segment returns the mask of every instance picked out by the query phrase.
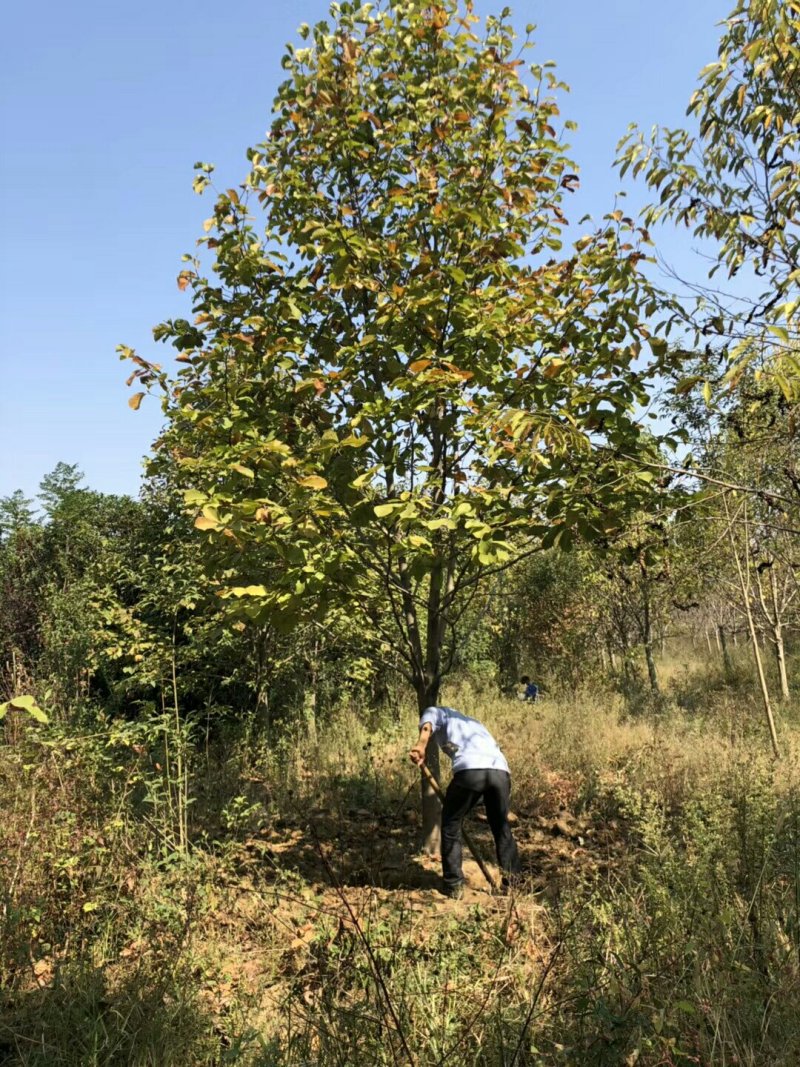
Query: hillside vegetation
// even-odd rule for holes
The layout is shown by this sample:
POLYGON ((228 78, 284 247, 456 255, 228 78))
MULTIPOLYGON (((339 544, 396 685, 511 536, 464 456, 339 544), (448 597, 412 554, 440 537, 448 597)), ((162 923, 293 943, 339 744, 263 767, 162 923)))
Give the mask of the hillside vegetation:
MULTIPOLYGON (((247 173, 237 188, 215 188, 212 163, 197 162, 193 190, 211 198, 210 214, 177 279, 183 313, 154 327, 168 360, 122 346, 133 410, 155 398, 164 417, 137 500, 88 489, 77 466, 59 462, 31 500, 20 490, 0 501, 0 1062, 21 1067, 634 1067, 786 1067, 800 1062, 800 708, 796 691, 800 624, 800 46, 800 0, 737 0, 688 105, 686 129, 631 131, 619 146, 618 172, 644 184, 654 202, 633 219, 613 200, 595 219, 570 217, 580 179, 555 67, 532 56, 534 26, 515 32, 509 9, 479 19, 470 0, 342 0, 287 48, 265 139, 247 151, 247 173), (437 784, 410 766, 420 711, 447 702, 485 722, 509 758, 522 877, 496 894, 472 858, 462 899, 456 870, 442 884, 437 784), (700 244, 711 281, 681 283, 658 272, 666 224, 700 244), (540 687, 537 703, 517 700, 525 677, 540 687)), ((480 765, 495 829, 507 781, 480 765)), ((492 842, 480 811, 469 826, 488 861, 492 842)), ((432 743, 423 770, 449 776, 432 743)), ((503 862, 516 874, 507 834, 503 862)))
MULTIPOLYGON (((162 772, 159 748, 122 730, 87 735, 7 720, 0 775, 5 815, 0 829, 3 879, 1 1044, 4 1062, 22 1064, 425 1064, 792 1063, 800 1053, 797 874, 800 861, 800 793, 796 759, 800 732, 785 723, 790 756, 779 767, 754 744, 752 696, 723 687, 701 715, 673 708, 654 719, 622 718, 612 694, 580 694, 574 702, 547 699, 534 706, 481 696, 465 685, 447 697, 490 724, 508 753, 514 779, 514 828, 523 856, 526 884, 511 895, 492 896, 475 863, 467 862, 468 891, 462 901, 449 901, 438 892, 438 863, 417 855, 418 784, 404 756, 415 718, 368 728, 368 711, 343 713, 313 742, 301 733, 280 747, 211 744, 191 757, 187 850, 175 851, 178 786, 162 772)), ((493 856, 485 823, 474 819, 472 830, 487 858, 493 856)), ((679 670, 674 693, 709 681, 679 670)))

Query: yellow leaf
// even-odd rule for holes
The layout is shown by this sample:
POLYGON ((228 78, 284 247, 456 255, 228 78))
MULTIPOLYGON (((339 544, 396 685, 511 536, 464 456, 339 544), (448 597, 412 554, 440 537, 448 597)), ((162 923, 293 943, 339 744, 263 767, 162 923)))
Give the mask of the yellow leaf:
POLYGON ((433 27, 437 30, 443 29, 448 24, 448 14, 442 7, 436 7, 432 9, 430 21, 433 27))
POLYGON ((298 484, 307 488, 321 490, 327 488, 328 484, 326 479, 317 475, 311 475, 298 480, 298 484))
POLYGON ((215 222, 214 218, 209 218, 204 221, 203 226, 204 231, 207 233, 211 230, 215 222))
POLYGON ((261 446, 261 450, 268 453, 275 453, 283 455, 287 455, 292 451, 286 443, 276 439, 272 439, 264 442, 261 446))
POLYGON ((559 358, 555 358, 543 369, 543 376, 549 379, 558 375, 566 362, 565 360, 559 358))
POLYGON ((474 377, 474 372, 463 370, 449 361, 445 361, 445 366, 454 374, 466 381, 474 377))
POLYGON ((194 523, 195 528, 202 530, 216 529, 219 524, 214 520, 203 516, 199 516, 194 523))
POLYGON ((128 401, 129 407, 134 410, 138 410, 140 406, 141 402, 145 395, 145 392, 139 392, 130 397, 128 401))
POLYGON ((414 361, 410 364, 408 370, 412 373, 417 373, 422 371, 431 365, 432 361, 433 360, 426 358, 414 361))

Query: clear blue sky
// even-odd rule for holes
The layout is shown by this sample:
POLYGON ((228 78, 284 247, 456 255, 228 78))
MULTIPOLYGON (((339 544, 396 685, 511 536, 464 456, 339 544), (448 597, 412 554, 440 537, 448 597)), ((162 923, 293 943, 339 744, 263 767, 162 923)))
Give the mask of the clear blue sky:
MULTIPOLYGON (((325 0, 243 0, 232 6, 206 0, 143 0, 127 5, 85 0, 70 4, 48 0, 42 4, 15 4, 7 9, 0 49, 0 211, 2 215, 2 254, 0 258, 0 497, 18 488, 33 496, 42 476, 60 461, 80 464, 91 487, 108 492, 137 493, 142 458, 159 429, 160 411, 151 399, 136 414, 127 407, 126 370, 114 354, 117 343, 130 344, 146 355, 167 358, 167 350, 153 344, 149 330, 164 317, 189 313, 189 301, 175 288, 181 253, 192 249, 210 205, 190 191, 194 160, 214 161, 219 186, 235 185, 246 173, 245 151, 267 128, 284 46, 302 21, 312 22, 328 14, 325 0)), ((542 0, 517 0, 512 6, 517 27, 536 22, 537 58, 556 60, 560 76, 573 86, 563 112, 581 125, 572 145, 582 176, 580 208, 598 216, 611 209, 619 181, 611 168, 615 145, 629 122, 679 124, 700 68, 714 58, 720 22, 733 0, 574 0, 569 5, 542 0)), ((670 259, 689 271, 689 239, 673 235, 664 247, 670 259)), ((498 10, 504 3, 480 0, 478 10, 498 10)))

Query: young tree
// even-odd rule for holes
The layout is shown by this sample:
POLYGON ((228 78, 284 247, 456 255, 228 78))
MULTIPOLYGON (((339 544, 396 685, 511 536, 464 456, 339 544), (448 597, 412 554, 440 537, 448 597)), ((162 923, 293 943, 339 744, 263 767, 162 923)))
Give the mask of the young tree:
POLYGON ((22 691, 32 665, 40 648, 42 529, 35 520, 33 504, 20 489, 0 500, 0 600, 2 607, 0 614, 0 697, 7 699, 22 691))
POLYGON ((742 378, 737 395, 737 403, 730 408, 716 446, 718 468, 731 483, 747 485, 749 489, 745 529, 739 531, 739 555, 749 563, 748 588, 752 591, 753 608, 773 648, 782 698, 789 698, 789 682, 785 650, 785 632, 794 619, 798 590, 796 571, 799 564, 797 551, 798 507, 796 473, 800 459, 794 411, 776 385, 747 373, 742 378))
POLYGON ((67 464, 60 461, 53 470, 44 476, 40 484, 39 500, 41 500, 46 513, 51 518, 56 510, 65 504, 78 493, 85 492, 81 487, 84 477, 77 464, 67 464))
POLYGON ((782 697, 790 695, 784 635, 795 619, 797 599, 797 551, 799 467, 796 410, 777 385, 753 366, 742 368, 737 390, 717 395, 711 412, 695 384, 708 377, 707 368, 694 366, 701 373, 690 375, 680 386, 676 415, 691 439, 702 491, 696 492, 692 526, 695 568, 701 580, 697 596, 716 616, 716 636, 727 674, 732 670, 724 623, 737 619, 749 637, 772 745, 777 756, 779 749, 766 676, 758 643, 759 624, 773 648, 782 697), (704 414, 707 430, 701 429, 704 414))
MULTIPOLYGON (((194 323, 178 319, 157 327, 156 338, 172 341, 184 366, 172 383, 159 367, 122 348, 138 364, 131 380, 164 386, 168 426, 159 448, 180 466, 199 529, 208 531, 209 558, 229 593, 248 602, 250 611, 290 625, 346 604, 375 636, 375 653, 398 651, 420 709, 438 701, 441 681, 455 659, 460 622, 482 580, 539 547, 619 524, 619 509, 641 503, 652 475, 629 465, 640 435, 633 408, 643 397, 642 343, 650 336, 638 316, 657 307, 640 271, 642 233, 618 210, 562 256, 565 202, 578 180, 555 126, 560 85, 550 70, 534 64, 530 88, 506 11, 479 28, 470 3, 389 0, 381 5, 333 4, 334 23, 300 28, 309 46, 289 49, 268 140, 249 153, 252 168, 242 188, 220 193, 203 242, 216 255, 210 277, 194 258, 178 280, 193 293, 194 323)), ((436 801, 428 796, 423 808, 427 846, 436 847, 436 801)), ((211 167, 200 164, 196 188, 207 186, 211 167)))
POLYGON ((497 666, 501 684, 507 691, 517 688, 521 677, 526 673, 550 692, 564 690, 573 693, 599 671, 603 656, 602 644, 598 640, 604 620, 596 590, 599 569, 597 561, 586 548, 569 552, 549 551, 536 554, 494 582, 482 612, 483 626, 488 631, 490 656, 497 666))
POLYGON ((0 543, 7 540, 21 529, 30 528, 35 522, 34 502, 25 496, 22 490, 17 490, 8 496, 0 498, 0 543))
POLYGON ((732 355, 739 357, 733 376, 751 359, 766 353, 783 389, 795 395, 798 390, 800 365, 797 360, 800 295, 800 216, 798 212, 800 181, 797 164, 800 130, 796 117, 800 108, 800 55, 797 44, 800 28, 800 5, 794 0, 736 0, 719 40, 718 57, 700 72, 700 85, 692 95, 687 114, 697 121, 697 133, 680 129, 656 130, 650 142, 634 126, 620 147, 621 170, 641 174, 659 199, 644 212, 647 225, 666 219, 691 228, 694 234, 718 245, 718 255, 709 276, 723 269, 731 278, 743 269, 751 269, 760 281, 750 286, 753 296, 732 301, 712 288, 704 288, 694 320, 706 340, 715 335, 736 342, 732 355))
POLYGON ((669 595, 671 591, 671 556, 674 533, 674 515, 664 514, 639 515, 613 547, 598 561, 603 568, 607 582, 604 590, 608 617, 612 625, 611 648, 615 642, 622 657, 623 671, 627 672, 630 667, 629 659, 635 646, 642 648, 651 692, 657 699, 661 693, 655 654, 656 636, 664 631, 669 611, 669 595))

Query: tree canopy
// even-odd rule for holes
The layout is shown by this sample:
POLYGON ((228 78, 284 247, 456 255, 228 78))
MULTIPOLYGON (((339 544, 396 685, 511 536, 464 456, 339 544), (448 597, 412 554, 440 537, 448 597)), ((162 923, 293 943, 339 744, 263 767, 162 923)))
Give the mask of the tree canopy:
POLYGON ((620 148, 621 171, 641 175, 658 198, 644 213, 646 225, 668 219, 713 242, 708 276, 753 271, 757 282, 736 295, 702 286, 699 308, 676 305, 677 314, 692 320, 706 340, 716 338, 729 348, 733 361, 730 378, 735 382, 750 361, 766 362, 786 395, 796 396, 800 372, 796 357, 798 309, 800 305, 800 229, 798 225, 798 114, 800 110, 800 55, 797 44, 800 27, 800 4, 793 0, 738 0, 723 25, 717 57, 702 70, 686 114, 697 124, 692 129, 654 129, 649 139, 633 126, 620 148))
MULTIPOLYGON (((382 5, 333 4, 333 23, 300 28, 308 46, 288 49, 268 139, 249 152, 251 169, 241 188, 219 192, 201 244, 214 256, 207 274, 204 254, 189 258, 178 285, 192 294, 194 319, 166 321, 154 333, 177 347, 182 368, 172 382, 160 368, 123 348, 138 365, 131 380, 164 386, 168 426, 160 445, 163 461, 175 464, 225 596, 240 599, 250 614, 290 625, 345 605, 360 612, 379 643, 398 650, 421 707, 434 703, 458 643, 459 623, 482 579, 534 550, 617 529, 626 509, 644 506, 654 476, 630 461, 643 442, 637 408, 667 346, 643 321, 658 305, 641 268, 648 234, 617 209, 564 249, 567 201, 579 181, 559 127, 561 85, 548 64, 527 67, 506 11, 480 25, 469 4, 391 0, 382 5)), ((195 187, 201 192, 211 183, 211 165, 199 164, 195 187)))

